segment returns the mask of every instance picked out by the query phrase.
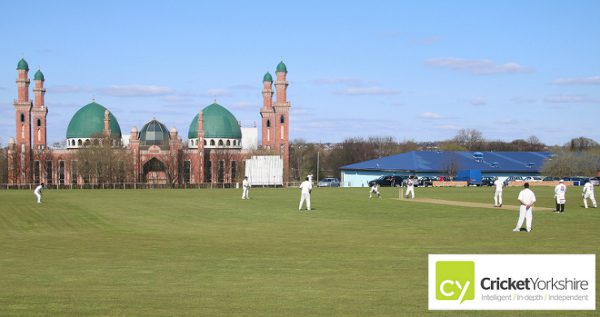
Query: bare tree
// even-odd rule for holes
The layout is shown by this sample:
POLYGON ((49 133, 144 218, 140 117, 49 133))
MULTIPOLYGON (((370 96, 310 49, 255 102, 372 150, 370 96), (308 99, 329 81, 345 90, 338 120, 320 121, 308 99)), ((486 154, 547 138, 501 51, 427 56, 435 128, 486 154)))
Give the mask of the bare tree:
POLYGON ((455 142, 459 145, 464 147, 471 151, 481 150, 485 141, 482 134, 479 130, 473 129, 460 129, 457 133, 453 140, 455 142))
POLYGON ((110 138, 98 138, 96 141, 83 148, 77 150, 76 156, 78 163, 78 174, 82 176, 85 182, 92 183, 114 183, 127 181, 131 180, 133 173, 133 165, 130 151, 119 146, 117 140, 110 138))

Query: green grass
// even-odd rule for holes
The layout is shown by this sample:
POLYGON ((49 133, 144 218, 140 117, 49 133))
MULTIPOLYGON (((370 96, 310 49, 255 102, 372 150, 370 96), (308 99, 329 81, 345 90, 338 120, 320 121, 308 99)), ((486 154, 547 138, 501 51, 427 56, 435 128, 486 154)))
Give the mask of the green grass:
MULTIPOLYGON (((528 234, 511 232, 517 220, 517 211, 439 205, 399 201, 397 188, 382 188, 383 199, 368 199, 368 189, 317 189, 313 191, 313 213, 298 212, 299 189, 251 189, 251 200, 243 201, 239 190, 45 190, 44 204, 38 206, 30 191, 0 191, 0 316, 392 316, 456 316, 457 312, 427 312, 427 254, 432 253, 597 253, 600 245, 600 209, 582 209, 579 189, 570 188, 565 215, 543 212, 534 213, 534 231, 528 234)), ((422 197, 493 203, 493 193, 490 188, 417 188, 416 195, 422 197)), ((458 312, 467 316, 548 316, 548 312, 458 312)), ((552 207, 552 188, 535 188, 540 206, 552 207)), ((505 204, 516 204, 517 188, 508 188, 504 194, 505 204)), ((592 316, 593 312, 554 312, 553 316, 592 316)))

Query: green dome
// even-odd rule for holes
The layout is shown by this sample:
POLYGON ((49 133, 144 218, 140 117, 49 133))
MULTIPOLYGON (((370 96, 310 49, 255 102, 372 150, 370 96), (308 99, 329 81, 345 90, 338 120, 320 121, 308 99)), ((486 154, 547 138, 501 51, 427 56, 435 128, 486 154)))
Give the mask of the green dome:
POLYGON ((34 80, 39 80, 44 81, 45 79, 43 73, 39 70, 35 73, 34 78, 34 80))
POLYGON ((273 80, 273 79, 270 73, 268 72, 264 75, 263 80, 263 82, 272 82, 273 80))
POLYGON ((23 58, 18 62, 17 69, 18 70, 29 70, 28 64, 23 58))
MULTIPOLYGON (((240 126, 237 120, 231 112, 219 104, 214 103, 202 109, 203 116, 204 138, 220 138, 241 139, 241 131, 240 126)), ((198 138, 198 115, 196 115, 189 126, 188 139, 193 139, 198 138)))
POLYGON ((285 64, 284 64, 282 60, 277 66, 276 70, 277 74, 278 72, 282 72, 287 73, 287 68, 285 64))
POLYGON ((148 146, 155 145, 159 146, 163 145, 164 146, 169 144, 170 135, 169 131, 165 125, 155 119, 154 119, 144 125, 140 131, 140 146, 148 146))
MULTIPOLYGON (((95 102, 88 104, 77 111, 72 118, 67 129, 66 138, 92 138, 101 136, 103 134, 104 126, 104 114, 107 109, 103 106, 95 102)), ((119 124, 116 118, 113 114, 109 112, 111 135, 112 137, 121 139, 121 132, 119 124)))

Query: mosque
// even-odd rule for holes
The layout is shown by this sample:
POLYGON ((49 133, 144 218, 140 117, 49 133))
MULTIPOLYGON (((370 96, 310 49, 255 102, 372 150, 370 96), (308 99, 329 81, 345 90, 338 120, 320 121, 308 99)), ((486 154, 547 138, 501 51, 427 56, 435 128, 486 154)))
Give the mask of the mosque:
MULTIPOLYGON (((66 148, 57 149, 48 147, 46 138, 48 109, 43 101, 46 91, 44 74, 39 70, 34 74, 33 103, 29 98, 30 84, 28 63, 23 58, 17 64, 17 98, 13 103, 15 111, 15 137, 8 140, 8 184, 45 183, 51 185, 83 184, 99 182, 98 177, 82 175, 82 152, 95 146, 110 144, 111 152, 126 153, 121 159, 127 162, 131 170, 127 177, 119 180, 125 182, 168 184, 234 183, 243 177, 242 163, 251 153, 242 147, 249 140, 258 143, 256 133, 245 136, 238 120, 227 108, 214 102, 193 114, 185 143, 175 128, 169 129, 161 122, 155 119, 148 122, 139 130, 132 128, 128 136, 123 134, 117 118, 108 108, 94 101, 80 108, 72 117, 65 133, 66 148)), ((289 112, 291 104, 287 99, 287 66, 281 61, 276 68, 275 82, 268 71, 263 78, 263 105, 260 110, 262 138, 261 149, 268 153, 279 156, 283 162, 283 182, 287 184, 289 172, 289 112)))

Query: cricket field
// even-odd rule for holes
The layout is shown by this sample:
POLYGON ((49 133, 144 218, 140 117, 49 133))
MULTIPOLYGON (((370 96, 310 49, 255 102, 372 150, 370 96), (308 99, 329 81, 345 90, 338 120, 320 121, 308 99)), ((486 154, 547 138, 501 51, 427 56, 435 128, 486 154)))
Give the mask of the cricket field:
MULTIPOLYGON (((490 188, 416 188, 417 199, 451 200, 459 203, 399 200, 397 188, 382 188, 383 199, 368 199, 368 189, 315 188, 312 194, 313 212, 298 211, 299 189, 250 189, 250 200, 241 200, 241 190, 228 189, 162 190, 44 190, 44 203, 38 206, 31 191, 0 191, 0 316, 427 316, 593 316, 593 311, 538 312, 429 312, 427 308, 427 256, 431 253, 525 253, 598 253, 600 246, 600 209, 583 209, 579 188, 570 187, 565 214, 558 215, 542 208, 534 212, 533 232, 513 232, 518 214, 516 197, 520 188, 506 188, 504 195, 504 208, 491 208, 494 191, 490 188)), ((536 207, 553 207, 552 188, 533 188, 538 198, 536 207)))

